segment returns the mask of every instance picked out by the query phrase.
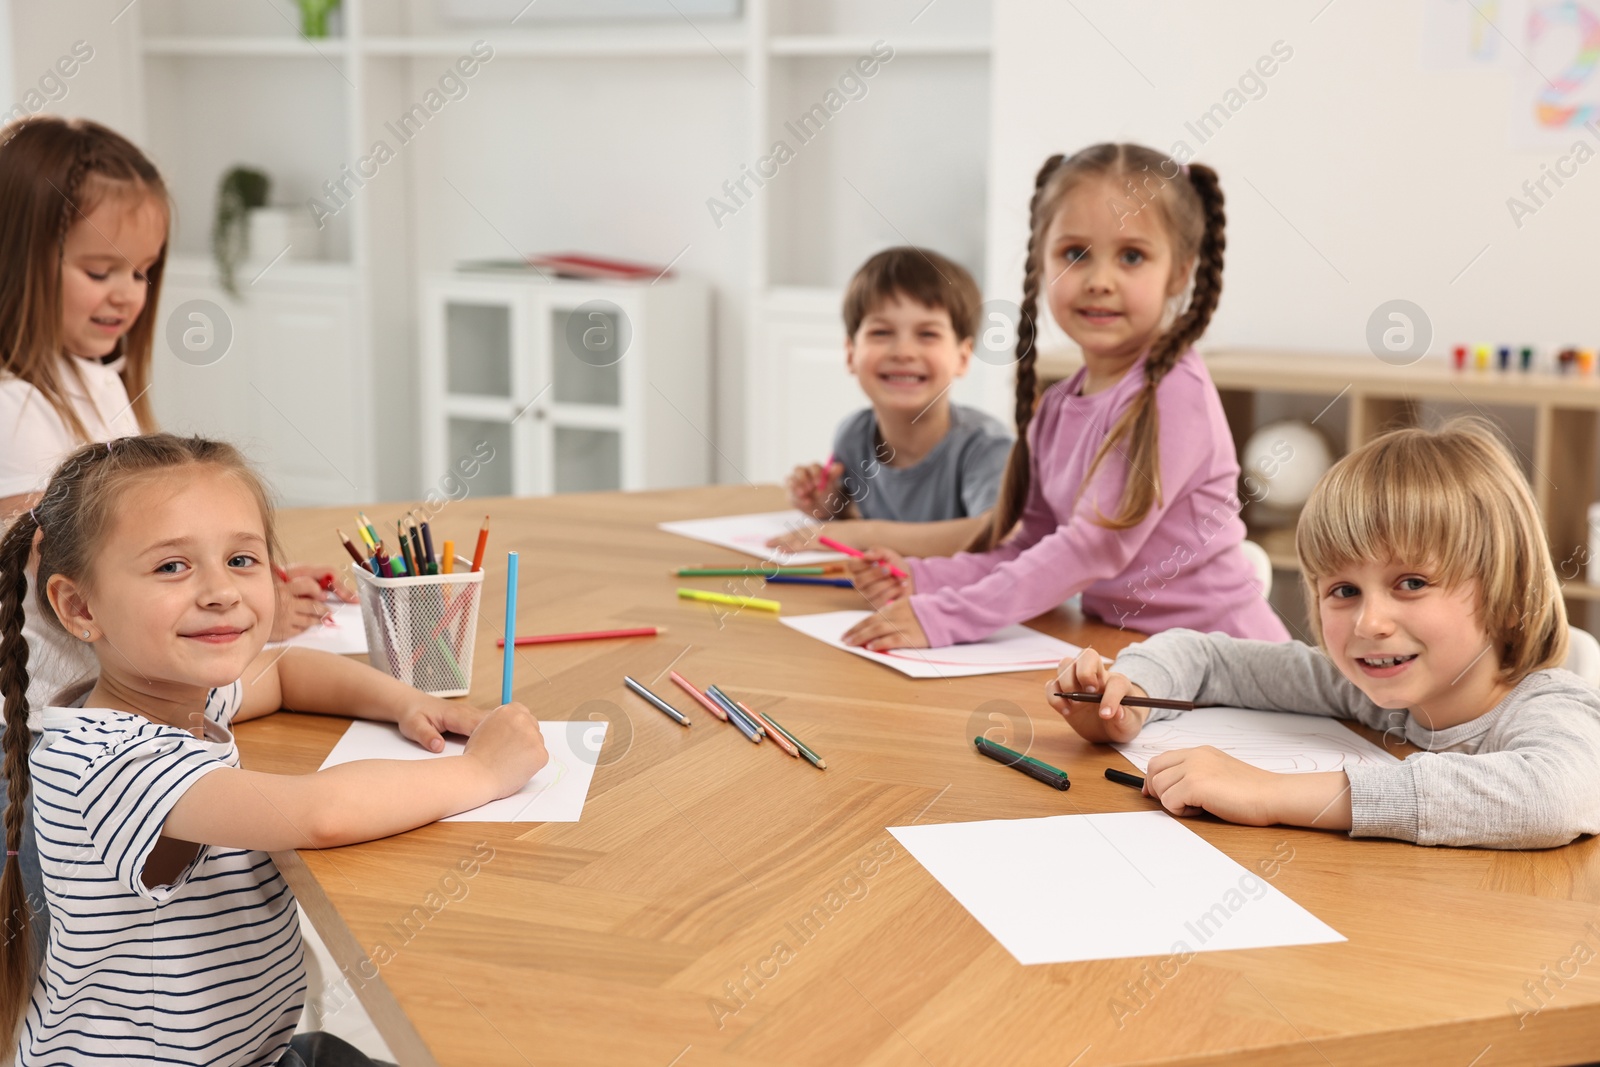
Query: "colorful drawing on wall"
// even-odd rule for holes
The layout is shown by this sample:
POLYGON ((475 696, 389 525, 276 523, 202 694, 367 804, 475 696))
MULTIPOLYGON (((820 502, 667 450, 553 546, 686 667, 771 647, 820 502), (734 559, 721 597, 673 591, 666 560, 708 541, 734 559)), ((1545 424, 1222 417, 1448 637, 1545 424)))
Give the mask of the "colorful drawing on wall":
POLYGON ((1573 147, 1575 141, 1588 141, 1591 151, 1600 141, 1600 32, 1600 5, 1593 0, 1563 0, 1530 4, 1523 26, 1514 97, 1511 110, 1513 147, 1542 150, 1573 147))
POLYGON ((1522 62, 1516 53, 1526 20, 1527 0, 1426 0, 1422 32, 1423 65, 1436 69, 1481 69, 1495 67, 1509 68, 1510 64, 1522 62))

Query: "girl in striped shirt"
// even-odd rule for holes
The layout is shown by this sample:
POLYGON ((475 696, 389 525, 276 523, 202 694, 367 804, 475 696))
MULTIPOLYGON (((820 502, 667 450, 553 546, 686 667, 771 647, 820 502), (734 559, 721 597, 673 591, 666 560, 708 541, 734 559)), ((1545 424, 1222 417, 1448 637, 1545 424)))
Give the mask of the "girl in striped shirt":
MULTIPOLYGON (((16 863, 7 863, 0 884, 7 936, 0 938, 0 1034, 18 1045, 19 1063, 301 1064, 325 1035, 294 1035, 306 989, 295 899, 266 853, 275 850, 333 847, 399 833, 517 791, 547 760, 537 722, 522 704, 482 711, 422 694, 361 663, 305 649, 263 651, 275 608, 270 564, 277 558, 272 515, 263 486, 234 448, 221 442, 159 434, 82 447, 57 470, 39 502, 12 527, 0 545, 0 686, 5 708, 6 851, 18 854, 25 805, 32 803, 50 925, 44 959, 37 961, 27 926, 42 903, 28 900, 16 863), (405 736, 436 752, 446 731, 470 736, 464 756, 422 761, 370 760, 294 777, 241 770, 231 725, 283 707, 396 722, 405 736), (23 608, 29 552, 39 554, 36 610, 93 649, 101 670, 94 688, 71 706, 42 709, 42 737, 30 752, 23 608)), ((314 1052, 317 1064, 367 1063, 351 1049, 330 1057, 325 1045, 314 1052)))

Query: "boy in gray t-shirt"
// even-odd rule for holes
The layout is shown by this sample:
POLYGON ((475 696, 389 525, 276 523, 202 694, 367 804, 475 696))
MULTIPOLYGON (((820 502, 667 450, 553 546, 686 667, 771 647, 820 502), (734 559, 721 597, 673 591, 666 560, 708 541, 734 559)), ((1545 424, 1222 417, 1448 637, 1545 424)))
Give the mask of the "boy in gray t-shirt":
MULTIPOLYGON (((936 252, 901 246, 873 255, 852 278, 844 302, 847 365, 872 404, 840 422, 829 463, 797 466, 787 481, 792 505, 827 524, 828 536, 855 547, 880 546, 915 555, 951 555, 965 546, 980 529, 996 498, 1012 440, 999 421, 979 411, 950 402, 949 389, 969 368, 981 304, 980 292, 968 271, 936 252)), ((810 535, 801 533, 785 540, 785 547, 798 548, 810 535)))

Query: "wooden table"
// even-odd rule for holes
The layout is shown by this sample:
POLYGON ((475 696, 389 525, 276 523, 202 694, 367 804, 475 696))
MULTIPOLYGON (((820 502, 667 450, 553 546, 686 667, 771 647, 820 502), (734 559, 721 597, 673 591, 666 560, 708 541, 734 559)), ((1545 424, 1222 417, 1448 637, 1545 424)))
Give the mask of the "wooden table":
MULTIPOLYGON (((737 556, 655 530, 655 521, 779 508, 775 489, 720 488, 458 503, 434 518, 434 537, 469 543, 485 510, 495 517, 471 692, 484 707, 497 702, 504 551, 522 551, 521 633, 663 623, 662 637, 523 649, 515 694, 545 719, 608 718, 612 726, 579 824, 440 824, 364 845, 276 858, 394 1053, 407 1065, 895 1065, 1180 1063, 1189 1064, 1557 1064, 1600 1058, 1600 854, 1594 841, 1533 853, 1433 848, 1284 828, 1257 829, 1191 819, 1185 825, 1250 869, 1279 860, 1273 884, 1349 938, 1346 943, 1196 954, 1180 968, 1166 957, 1021 967, 884 829, 905 824, 1149 809, 1153 803, 1100 775, 1122 758, 1078 739, 1042 701, 1046 672, 917 682, 789 631, 770 615, 748 612, 720 620, 708 606, 675 600, 677 581, 667 568, 737 556), (684 701, 664 677, 669 665, 771 711, 828 760, 825 772, 745 739, 684 701), (976 755, 970 738, 984 730, 1071 772, 1074 788, 1061 794, 976 755), (625 692, 622 675, 636 675, 694 717, 685 730, 625 692), (1520 1027, 1510 1001, 1538 1008, 1520 1027)), ((245 765, 289 774, 313 771, 345 727, 342 720, 284 713, 240 726, 245 765)), ((350 509, 284 512, 280 530, 294 560, 339 562, 333 531, 350 509)), ((1129 636, 1058 610, 1034 626, 1113 653, 1129 636)), ((779 595, 790 614, 858 606, 848 590, 786 586, 779 595)), ((1094 914, 1062 914, 1061 922, 1095 922, 1094 914)), ((395 509, 368 504, 376 521, 395 509)))

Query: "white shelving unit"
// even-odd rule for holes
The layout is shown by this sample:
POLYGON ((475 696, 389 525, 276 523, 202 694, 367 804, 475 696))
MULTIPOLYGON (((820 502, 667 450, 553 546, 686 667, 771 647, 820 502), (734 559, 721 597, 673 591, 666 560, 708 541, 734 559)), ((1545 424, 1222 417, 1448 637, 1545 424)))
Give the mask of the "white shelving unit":
POLYGON ((780 384, 799 373, 768 326, 781 319, 785 336, 838 334, 837 299, 854 265, 878 248, 907 241, 937 247, 982 276, 988 146, 990 0, 746 0, 738 19, 685 18, 666 0, 660 22, 466 24, 445 19, 436 0, 343 0, 334 36, 309 42, 299 37, 292 3, 144 0, 127 13, 138 21, 147 145, 170 181, 178 207, 176 251, 203 261, 217 179, 238 162, 266 168, 276 183, 275 202, 301 207, 385 139, 400 153, 328 218, 320 255, 347 270, 351 328, 343 383, 366 382, 348 394, 351 432, 369 444, 358 496, 411 498, 427 490, 431 468, 412 430, 427 401, 420 383, 424 280, 465 260, 575 249, 660 264, 684 257, 677 271, 716 292, 708 351, 714 400, 698 429, 726 459, 711 475, 718 480, 772 480, 809 450, 817 428, 780 384), (493 46, 494 62, 409 143, 396 146, 389 126, 480 40, 493 46), (707 219, 707 197, 787 138, 796 156, 724 226, 707 219), (815 106, 881 40, 895 52, 816 136, 797 144, 784 124, 815 106), (902 131, 931 112, 939 116, 939 136, 908 143, 902 131))
POLYGON ((555 492, 651 489, 703 484, 710 471, 710 442, 695 430, 709 415, 710 382, 706 358, 709 315, 705 287, 693 279, 664 279, 651 284, 614 284, 544 279, 534 275, 455 272, 428 278, 423 297, 425 320, 421 368, 423 476, 433 486, 457 476, 457 465, 492 452, 472 488, 481 495, 540 495, 555 492))

